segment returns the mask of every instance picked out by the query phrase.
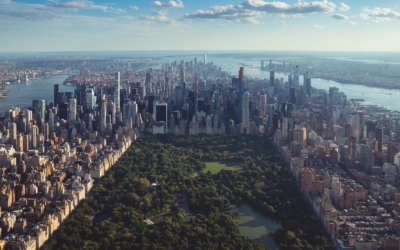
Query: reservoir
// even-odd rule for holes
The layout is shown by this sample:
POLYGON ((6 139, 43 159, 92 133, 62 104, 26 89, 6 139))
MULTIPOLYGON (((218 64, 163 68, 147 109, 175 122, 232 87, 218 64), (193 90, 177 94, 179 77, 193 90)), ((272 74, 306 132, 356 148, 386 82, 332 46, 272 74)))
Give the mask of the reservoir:
POLYGON ((276 221, 270 219, 253 210, 251 207, 245 204, 240 205, 242 206, 236 206, 229 211, 232 213, 237 213, 240 215, 238 223, 239 229, 242 235, 248 238, 253 241, 259 241, 265 245, 266 245, 268 250, 272 250, 279 249, 279 246, 274 242, 273 237, 270 237, 266 234, 269 232, 274 232, 282 226, 276 221))

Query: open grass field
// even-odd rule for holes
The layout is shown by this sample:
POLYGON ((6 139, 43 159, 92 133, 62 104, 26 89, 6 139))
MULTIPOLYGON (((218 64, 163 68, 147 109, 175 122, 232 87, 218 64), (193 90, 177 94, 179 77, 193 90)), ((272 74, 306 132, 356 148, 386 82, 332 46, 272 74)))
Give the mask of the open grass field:
POLYGON ((223 169, 228 170, 240 170, 241 168, 240 164, 235 162, 205 162, 206 166, 206 168, 202 171, 206 174, 209 170, 212 174, 216 174, 219 172, 223 169))

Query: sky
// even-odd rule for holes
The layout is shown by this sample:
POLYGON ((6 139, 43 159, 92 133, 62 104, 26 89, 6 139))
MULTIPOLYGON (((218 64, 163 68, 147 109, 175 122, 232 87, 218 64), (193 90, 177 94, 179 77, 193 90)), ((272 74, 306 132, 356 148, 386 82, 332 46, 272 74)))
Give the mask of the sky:
POLYGON ((317 51, 400 51, 400 0, 318 0, 314 1, 298 0, 165 0, 156 1, 138 0, 123 0, 119 1, 99 0, 0 0, 0 52, 78 51, 167 50, 257 50, 268 51, 272 50, 317 51))

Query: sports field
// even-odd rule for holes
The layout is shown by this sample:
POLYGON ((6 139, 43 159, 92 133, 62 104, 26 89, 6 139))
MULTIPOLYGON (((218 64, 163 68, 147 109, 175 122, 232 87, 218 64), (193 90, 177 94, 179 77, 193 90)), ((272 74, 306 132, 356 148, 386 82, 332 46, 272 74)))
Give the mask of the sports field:
POLYGON ((240 170, 241 168, 240 164, 235 162, 205 162, 206 166, 206 168, 202 171, 206 174, 209 170, 212 174, 216 174, 219 172, 223 169, 228 170, 240 170))

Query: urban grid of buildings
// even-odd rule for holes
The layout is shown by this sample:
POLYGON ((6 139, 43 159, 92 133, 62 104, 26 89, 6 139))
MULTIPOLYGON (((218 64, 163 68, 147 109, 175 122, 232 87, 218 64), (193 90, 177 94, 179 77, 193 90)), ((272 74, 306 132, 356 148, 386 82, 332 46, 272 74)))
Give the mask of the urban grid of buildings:
POLYGON ((245 75, 243 66, 235 77, 229 76, 211 62, 207 62, 205 53, 202 62, 195 59, 189 62, 179 61, 162 65, 161 69, 142 71, 129 70, 130 64, 118 72, 90 73, 89 65, 81 65, 80 73, 69 80, 77 86, 74 92, 60 92, 58 83, 54 85, 54 101, 33 100, 31 107, 24 111, 15 106, 0 116, 0 206, 1 210, 0 233, 3 238, 0 242, 0 249, 38 249, 45 242, 90 190, 96 179, 100 179, 138 136, 148 134, 173 134, 183 136, 196 136, 200 134, 237 134, 268 135, 280 152, 282 158, 298 183, 304 197, 315 212, 315 216, 338 249, 400 249, 399 232, 400 192, 397 184, 400 171, 400 154, 397 146, 400 134, 400 114, 379 107, 362 105, 356 100, 347 100, 346 95, 337 88, 330 88, 329 92, 312 88, 311 75, 304 69, 287 64, 276 66, 271 62, 267 65, 262 60, 261 70, 270 70, 270 79, 254 79, 245 75), (283 70, 288 73, 288 79, 276 79, 274 70, 283 70))

